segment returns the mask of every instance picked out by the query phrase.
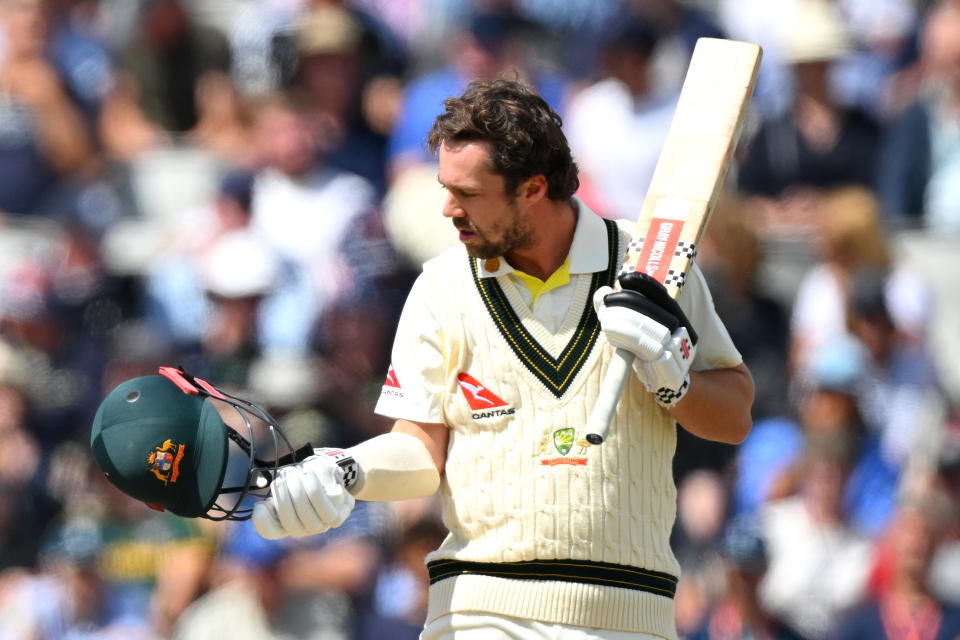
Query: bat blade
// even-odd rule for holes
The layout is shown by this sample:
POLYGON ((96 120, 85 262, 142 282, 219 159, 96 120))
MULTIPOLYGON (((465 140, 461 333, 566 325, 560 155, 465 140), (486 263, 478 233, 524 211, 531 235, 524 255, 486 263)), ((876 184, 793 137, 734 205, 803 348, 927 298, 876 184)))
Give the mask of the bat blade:
MULTIPOLYGON (((620 272, 642 271, 660 281, 674 298, 678 295, 696 255, 697 248, 725 179, 754 88, 762 54, 759 45, 746 42, 701 37, 696 44, 673 117, 620 272)), ((586 425, 587 440, 595 444, 603 442, 632 365, 633 355, 618 348, 602 384, 598 398, 586 425)))

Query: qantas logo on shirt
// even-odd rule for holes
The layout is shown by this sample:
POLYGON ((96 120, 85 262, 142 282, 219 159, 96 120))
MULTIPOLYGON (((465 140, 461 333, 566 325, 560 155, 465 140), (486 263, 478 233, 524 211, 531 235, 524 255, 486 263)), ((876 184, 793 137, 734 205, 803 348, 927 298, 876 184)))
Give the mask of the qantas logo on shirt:
POLYGON ((393 366, 391 362, 387 375, 381 390, 381 396, 390 396, 400 398, 404 398, 405 396, 393 366))
POLYGON ((384 384, 385 386, 392 387, 399 389, 401 387, 393 366, 391 362, 384 384))
POLYGON ((458 376, 458 383, 461 391, 470 407, 475 413, 472 414, 473 419, 480 419, 505 415, 511 415, 515 412, 513 408, 509 408, 507 403, 496 395, 480 382, 468 374, 461 372, 458 376), (507 407, 502 409, 499 407, 507 407))

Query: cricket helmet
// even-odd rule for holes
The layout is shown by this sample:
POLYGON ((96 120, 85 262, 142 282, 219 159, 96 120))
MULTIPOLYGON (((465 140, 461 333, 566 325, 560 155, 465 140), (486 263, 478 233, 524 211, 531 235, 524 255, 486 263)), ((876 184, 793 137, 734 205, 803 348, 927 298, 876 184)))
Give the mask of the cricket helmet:
POLYGON ((311 444, 294 449, 276 420, 256 404, 232 395, 178 368, 160 367, 158 374, 134 378, 121 383, 103 399, 94 417, 91 434, 91 447, 95 461, 110 482, 124 493, 155 508, 186 517, 201 517, 213 520, 245 520, 252 515, 252 507, 246 497, 265 497, 280 466, 302 460, 313 453, 311 444), (243 422, 247 434, 242 434, 224 421, 214 399, 235 410, 243 422), (266 425, 267 438, 255 436, 251 415, 266 425), (263 450, 271 450, 273 460, 262 460, 263 450))

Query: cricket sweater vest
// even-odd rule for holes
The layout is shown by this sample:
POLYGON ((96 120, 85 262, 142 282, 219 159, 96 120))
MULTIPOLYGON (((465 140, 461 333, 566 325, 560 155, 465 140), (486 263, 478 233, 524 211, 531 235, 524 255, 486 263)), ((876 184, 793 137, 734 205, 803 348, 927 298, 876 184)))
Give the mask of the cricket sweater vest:
POLYGON ((428 621, 449 612, 488 612, 555 623, 648 633, 675 638, 673 598, 679 567, 669 544, 676 499, 671 463, 676 443, 676 424, 636 379, 629 380, 605 444, 595 447, 584 440, 584 427, 613 351, 602 336, 592 305, 592 293, 600 286, 613 283, 626 243, 626 234, 608 222, 609 270, 574 279, 573 304, 558 332, 550 333, 533 315, 509 277, 479 278, 477 263, 458 246, 424 265, 443 330, 448 365, 444 415, 450 437, 441 493, 449 536, 427 559, 431 580, 428 621))

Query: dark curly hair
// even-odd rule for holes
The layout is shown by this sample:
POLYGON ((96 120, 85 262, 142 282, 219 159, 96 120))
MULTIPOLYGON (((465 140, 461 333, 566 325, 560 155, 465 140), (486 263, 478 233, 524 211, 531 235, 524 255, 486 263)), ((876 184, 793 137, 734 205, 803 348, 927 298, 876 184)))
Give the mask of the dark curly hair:
POLYGON ((504 178, 507 193, 514 194, 522 182, 535 175, 544 174, 548 185, 547 195, 551 200, 568 201, 579 187, 578 170, 561 127, 561 119, 548 103, 529 86, 519 81, 496 79, 472 81, 461 96, 449 98, 444 102, 445 111, 436 118, 427 139, 429 150, 435 154, 443 141, 457 142, 482 141, 492 145, 491 160, 495 172, 504 178))

